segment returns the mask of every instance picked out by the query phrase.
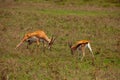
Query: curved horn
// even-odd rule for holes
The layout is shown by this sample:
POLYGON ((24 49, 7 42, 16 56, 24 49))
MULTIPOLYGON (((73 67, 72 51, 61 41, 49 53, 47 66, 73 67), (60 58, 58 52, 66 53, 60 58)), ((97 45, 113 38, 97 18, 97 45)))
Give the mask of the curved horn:
POLYGON ((56 39, 57 38, 52 35, 52 36, 51 40, 49 44, 49 48, 50 50, 53 44, 56 39))
POLYGON ((52 34, 51 43, 53 44, 57 37, 54 37, 52 34))
POLYGON ((51 43, 53 40, 53 36, 52 34, 51 43))

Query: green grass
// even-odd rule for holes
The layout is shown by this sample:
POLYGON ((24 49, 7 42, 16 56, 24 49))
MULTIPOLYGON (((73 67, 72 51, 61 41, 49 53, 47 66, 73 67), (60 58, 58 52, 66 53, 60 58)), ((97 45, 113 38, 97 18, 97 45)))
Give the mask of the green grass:
MULTIPOLYGON (((58 15, 69 15, 82 16, 105 16, 109 14, 109 12, 101 11, 97 12, 99 11, 82 11, 84 10, 78 11, 64 10, 42 10, 39 12, 45 14, 58 15)), ((116 15, 116 13, 112 12, 111 11, 111 15, 116 15)))
POLYGON ((59 5, 80 5, 78 6, 83 5, 89 5, 93 6, 93 5, 106 7, 115 6, 116 6, 120 7, 119 1, 120 2, 119 0, 73 0, 75 1, 71 0, 16 0, 16 2, 29 2, 33 3, 31 2, 38 3, 43 3, 41 2, 46 3, 53 3, 59 5))
POLYGON ((0 65, 0 80, 14 80, 119 80, 120 78, 119 76, 120 72, 119 67, 120 69, 120 53, 119 55, 120 49, 119 51, 120 43, 119 37, 120 31, 120 13, 118 7, 114 6, 114 10, 111 6, 106 7, 100 6, 96 8, 96 6, 84 6, 86 5, 79 6, 74 4, 71 8, 71 6, 65 6, 69 3, 61 6, 58 4, 40 2, 42 3, 23 3, 19 2, 11 4, 10 4, 6 6, 1 6, 0 9, 0 65), (55 42, 51 51, 50 50, 46 50, 46 52, 43 52, 42 43, 38 49, 35 44, 31 45, 28 50, 27 48, 26 50, 26 44, 23 44, 19 49, 15 50, 16 45, 19 43, 25 33, 34 31, 40 29, 41 29, 45 31, 49 38, 52 34, 56 34, 58 36, 55 42), (95 56, 95 62, 94 66, 92 63, 92 59, 91 55, 87 49, 86 51, 86 55, 83 61, 81 62, 78 55, 79 55, 77 51, 73 57, 70 53, 70 50, 68 46, 68 42, 71 41, 74 43, 79 40, 81 40, 84 39, 90 40, 95 56))
MULTIPOLYGON (((18 15, 26 13, 26 14, 31 15, 28 13, 36 14, 40 13, 41 14, 46 14, 55 16, 56 15, 64 15, 79 16, 119 16, 120 14, 120 12, 119 12, 115 10, 110 10, 112 11, 108 10, 87 10, 90 8, 88 7, 89 8, 85 10, 81 9, 80 10, 76 10, 72 9, 74 10, 66 9, 60 9, 63 7, 59 8, 55 7, 57 8, 48 8, 50 7, 44 8, 40 8, 40 9, 37 7, 33 7, 29 6, 29 7, 30 8, 26 7, 23 9, 20 7, 9 9, 9 11, 10 11, 14 12, 12 13, 17 12, 18 13, 14 13, 18 15)), ((11 14, 10 12, 9 12, 3 15, 1 15, 1 17, 8 14, 8 15, 11 14)), ((6 11, 7 10, 8 11, 8 9, 4 8, 3 8, 0 10, 6 11)))

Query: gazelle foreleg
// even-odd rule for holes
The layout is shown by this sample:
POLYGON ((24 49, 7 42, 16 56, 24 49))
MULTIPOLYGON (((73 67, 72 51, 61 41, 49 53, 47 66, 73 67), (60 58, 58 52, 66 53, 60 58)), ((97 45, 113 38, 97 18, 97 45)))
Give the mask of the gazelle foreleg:
POLYGON ((45 52, 46 45, 44 40, 40 41, 43 43, 43 52, 45 52))
POLYGON ((26 41, 27 43, 27 49, 28 49, 30 45, 35 41, 31 40, 33 39, 31 38, 26 41))
POLYGON ((29 42, 28 41, 26 49, 27 48, 28 50, 29 46, 33 43, 29 42))

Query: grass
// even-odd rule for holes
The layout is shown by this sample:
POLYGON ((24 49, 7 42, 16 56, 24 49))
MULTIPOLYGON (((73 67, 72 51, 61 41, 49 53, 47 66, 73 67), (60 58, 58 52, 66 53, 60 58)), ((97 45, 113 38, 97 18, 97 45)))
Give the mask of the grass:
MULTIPOLYGON (((68 8, 64 9, 60 9, 63 7, 57 7, 55 8, 51 7, 53 8, 49 7, 51 8, 47 7, 50 5, 46 5, 46 7, 44 8, 35 7, 31 7, 31 4, 30 6, 29 4, 30 7, 26 7, 26 5, 24 9, 21 9, 21 5, 20 7, 12 8, 11 7, 10 12, 12 9, 13 14, 15 12, 13 11, 18 12, 15 14, 20 14, 25 13, 29 15, 31 15, 28 13, 36 14, 40 13, 41 14, 46 14, 55 16, 56 15, 65 15, 80 16, 119 16, 120 12, 118 12, 115 10, 108 10, 110 9, 106 10, 108 9, 104 10, 89 10, 89 6, 88 9, 83 9, 85 10, 81 9, 66 9, 68 8)), ((4 11, 7 10, 8 12, 8 9, 4 8, 0 9, 4 11)), ((4 13, 3 17, 5 15, 4 13)), ((10 13, 5 13, 8 14, 10 13)), ((2 15, 1 16, 2 18, 2 15)))
POLYGON ((16 0, 16 2, 29 2, 33 3, 31 2, 38 3, 42 3, 40 2, 47 3, 53 3, 59 5, 89 5, 93 6, 93 5, 107 7, 114 6, 118 6, 119 7, 120 6, 119 2, 120 2, 119 0, 103 0, 105 1, 101 0, 74 0, 76 1, 70 0, 16 0))
POLYGON ((92 6, 87 6, 83 5, 81 6, 75 5, 66 7, 67 4, 63 5, 42 2, 40 3, 33 3, 35 2, 27 3, 15 2, 15 3, 0 7, 0 56, 0 79, 3 80, 119 80, 120 78, 119 76, 120 72, 119 68, 120 66, 120 56, 119 52, 120 42, 119 36, 120 32, 120 13, 118 7, 114 6, 114 10, 111 6, 105 7, 98 6, 100 7, 92 6), (42 43, 39 48, 36 48, 35 44, 31 45, 28 50, 27 48, 26 50, 26 44, 24 44, 17 50, 14 49, 16 46, 20 41, 25 33, 34 31, 40 29, 41 29, 45 31, 50 38, 52 34, 56 34, 58 36, 56 41, 53 46, 52 51, 48 50, 47 49, 45 53, 43 52, 42 43), (75 55, 73 57, 70 53, 70 51, 67 42, 71 41, 74 43, 79 40, 81 40, 84 39, 90 40, 95 56, 96 60, 95 61, 95 65, 92 64, 92 60, 91 55, 87 49, 86 51, 86 55, 85 59, 81 62, 78 55, 79 52, 76 51, 75 55))

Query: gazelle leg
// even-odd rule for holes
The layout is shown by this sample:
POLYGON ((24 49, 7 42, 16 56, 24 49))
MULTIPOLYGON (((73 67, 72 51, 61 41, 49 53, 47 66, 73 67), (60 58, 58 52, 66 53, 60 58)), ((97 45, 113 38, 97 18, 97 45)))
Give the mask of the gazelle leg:
POLYGON ((82 55, 81 62, 85 56, 85 46, 83 44, 81 47, 82 53, 82 55))
POLYGON ((46 46, 45 41, 42 41, 44 49, 45 47, 46 49, 46 46))
POLYGON ((40 39, 37 39, 37 43, 38 47, 40 43, 39 40, 40 39))
POLYGON ((93 58, 94 58, 94 56, 90 43, 88 43, 87 46, 91 53, 93 58))
POLYGON ((82 61, 85 56, 85 52, 81 53, 83 54, 81 60, 82 61))
POLYGON ((46 46, 44 41, 42 41, 43 45, 43 52, 45 52, 45 50, 46 46))
POLYGON ((28 49, 29 47, 28 48, 29 44, 28 43, 26 48, 28 49))
POLYGON ((78 48, 79 52, 79 56, 78 54, 80 60, 82 52, 81 50, 81 46, 78 48))
POLYGON ((37 44, 37 52, 38 54, 38 49, 40 44, 38 37, 36 42, 37 44))
POLYGON ((32 44, 32 42, 28 42, 27 46, 27 50, 31 44, 32 44))
POLYGON ((95 58, 94 57, 94 56, 90 43, 88 43, 87 46, 89 49, 92 55, 92 64, 94 65, 95 58))
POLYGON ((27 46, 27 48, 31 54, 32 52, 33 54, 34 50, 33 48, 30 48, 30 46, 33 42, 32 41, 28 41, 27 46))

